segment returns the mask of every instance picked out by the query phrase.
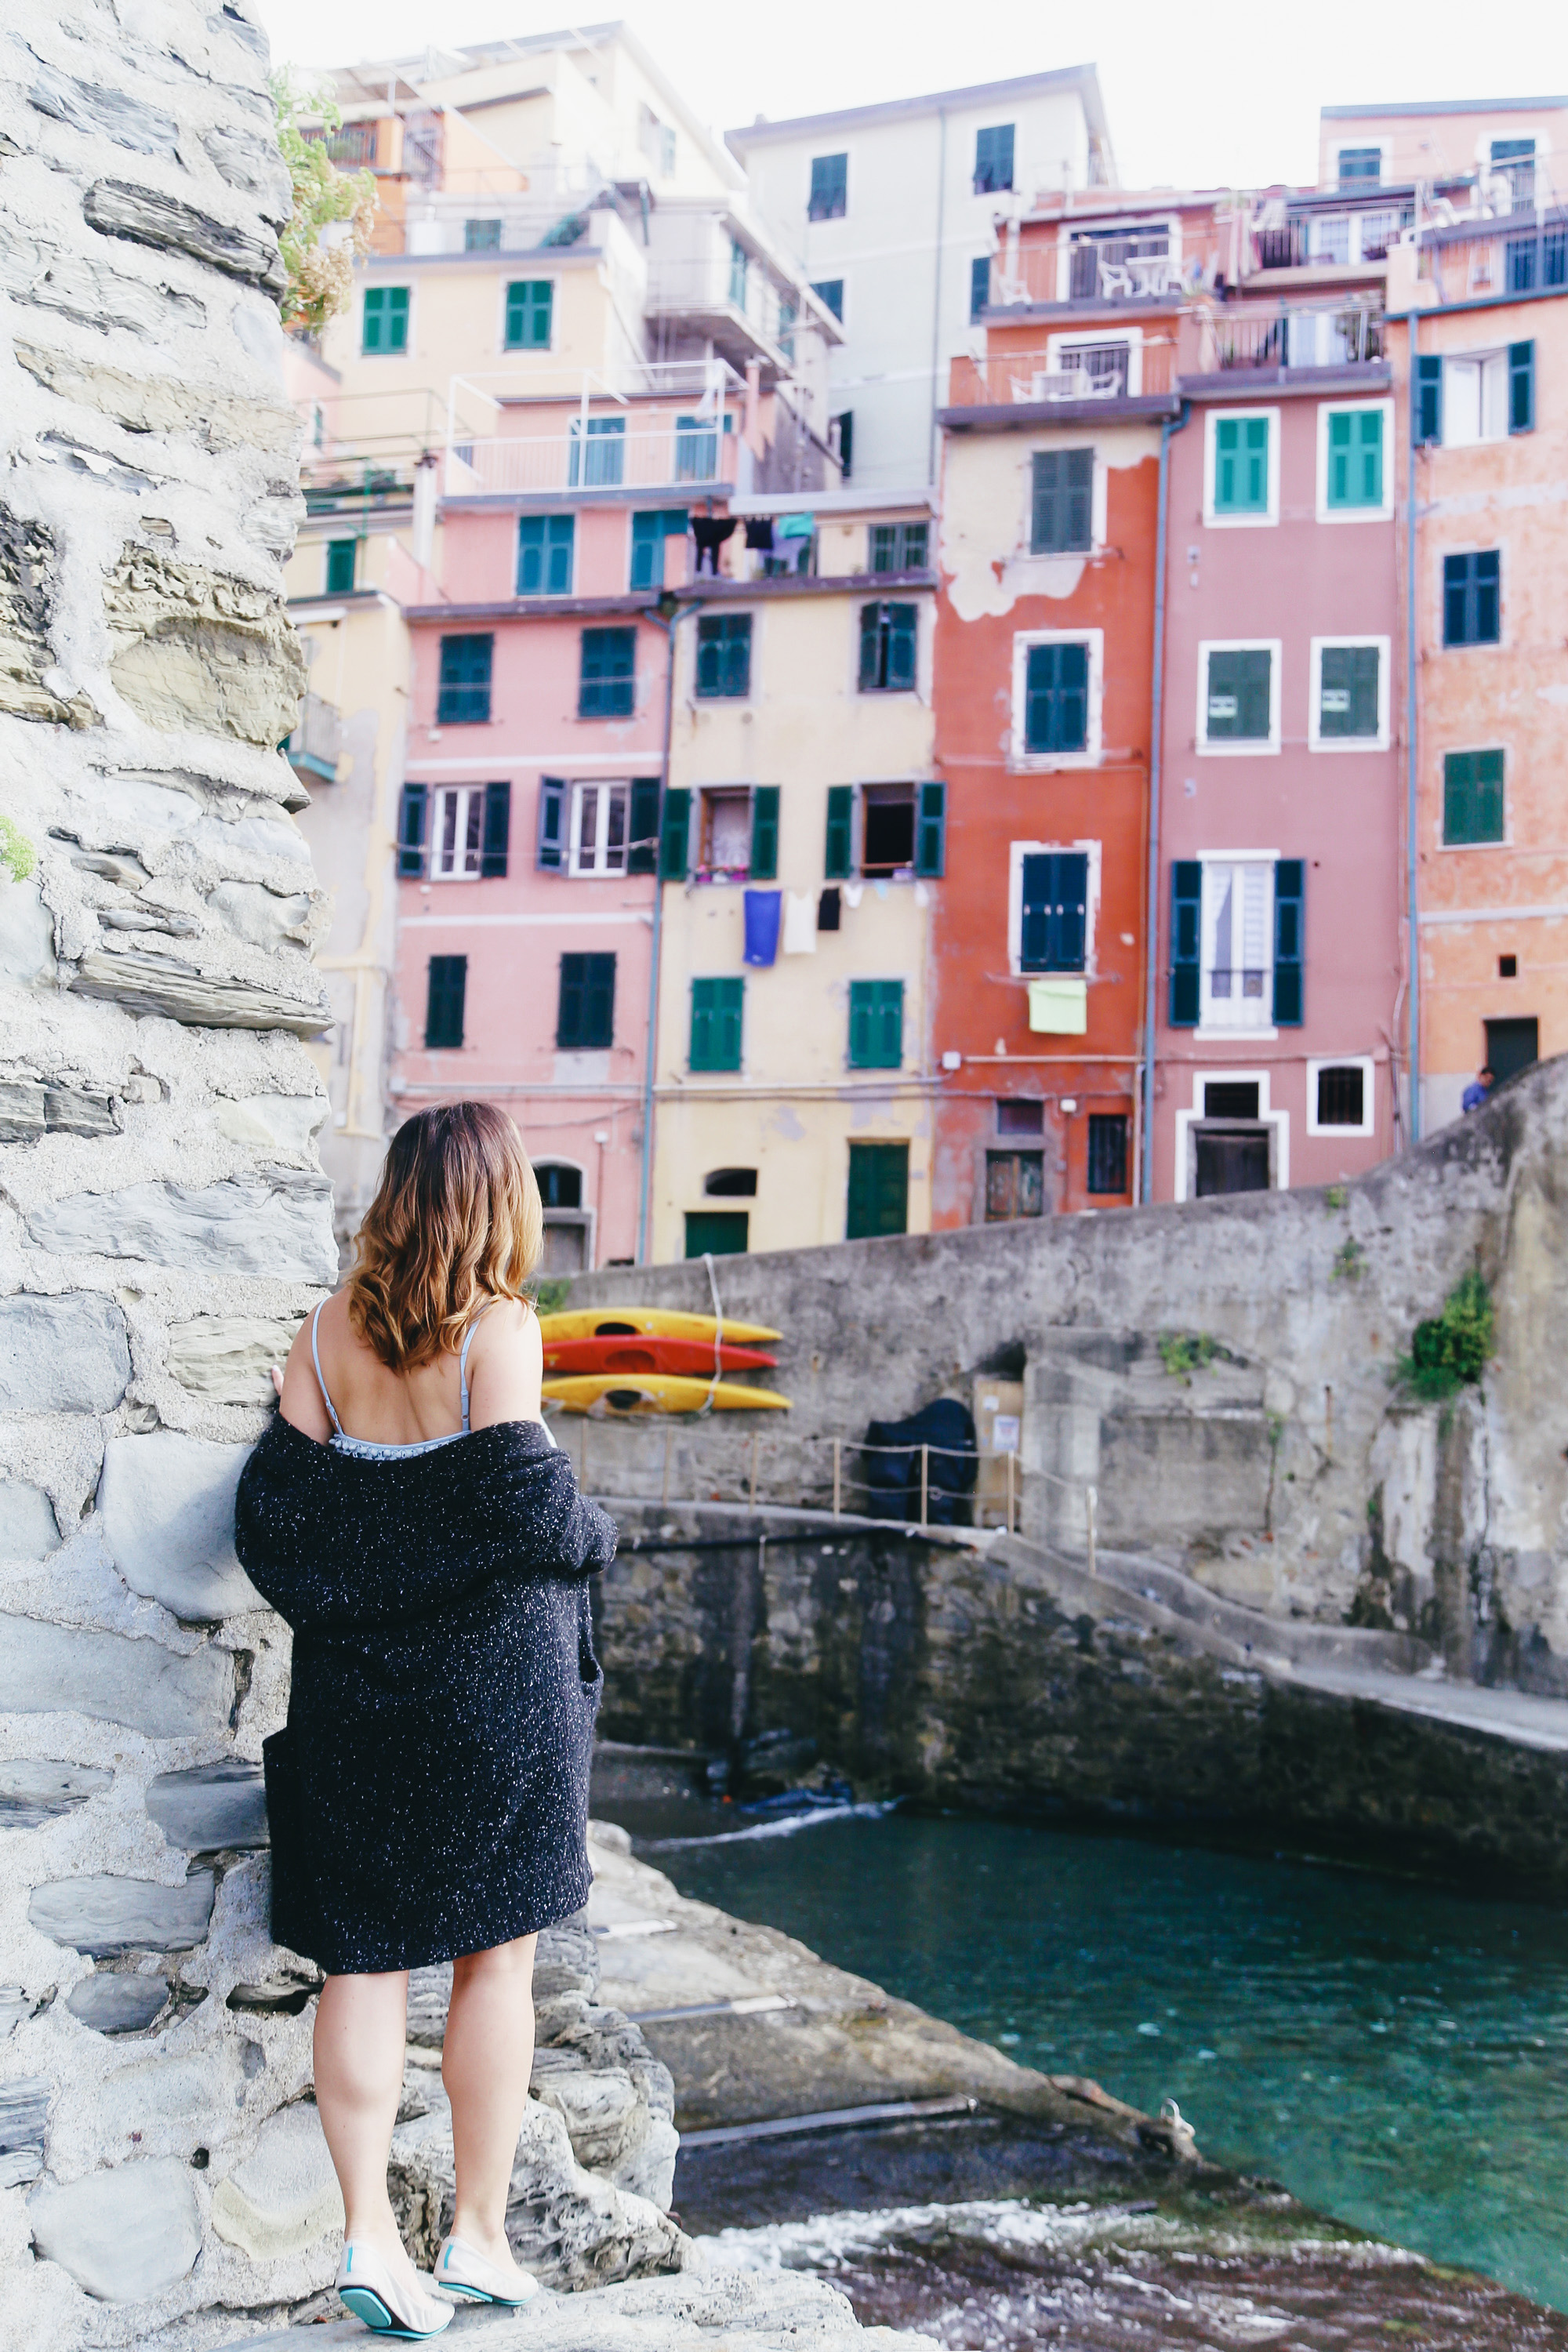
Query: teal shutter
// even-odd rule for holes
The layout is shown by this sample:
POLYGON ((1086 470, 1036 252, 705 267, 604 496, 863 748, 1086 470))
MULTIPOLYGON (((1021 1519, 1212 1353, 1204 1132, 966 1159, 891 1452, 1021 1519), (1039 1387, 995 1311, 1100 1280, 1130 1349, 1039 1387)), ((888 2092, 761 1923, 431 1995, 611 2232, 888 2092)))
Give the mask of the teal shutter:
POLYGON ((772 880, 776 878, 778 865, 780 790, 779 786, 757 786, 752 793, 751 852, 749 873, 752 880, 772 880))
POLYGON ((1510 400, 1509 433, 1517 434, 1532 430, 1535 423, 1535 347, 1532 340, 1512 343, 1509 347, 1510 400))
POLYGON ((824 877, 830 881, 848 879, 852 871, 854 788, 846 784, 828 787, 824 877))
POLYGON ((654 874, 658 840, 660 779, 655 777, 633 779, 631 789, 627 871, 631 874, 654 874))
POLYGON ((900 981, 855 981, 850 983, 848 1065, 853 1068, 896 1069, 901 1066, 903 1042, 903 982, 900 981))
POLYGON ((684 881, 688 874, 691 796, 689 788, 672 788, 666 790, 660 835, 659 874, 661 880, 684 881))
POLYGON ((571 593, 574 547, 574 517, 569 514, 523 516, 520 520, 517 583, 518 595, 565 595, 571 593))
POLYGON ((502 878, 507 875, 510 840, 510 782, 502 781, 487 784, 484 793, 483 829, 480 871, 481 878, 502 878))
POLYGON ((889 689, 911 689, 916 684, 918 610, 915 605, 894 604, 888 606, 888 644, 887 685, 889 689))
POLYGON ((397 353, 406 352, 410 292, 406 287, 387 289, 388 352, 397 353))
POLYGON ((1442 359, 1440 355, 1418 355, 1414 390, 1415 438, 1418 445, 1440 444, 1443 436, 1442 359))
POLYGON ((506 302, 505 341, 507 349, 548 348, 551 339, 552 313, 552 281, 517 281, 507 286, 506 302))
POLYGON ((846 1229, 847 1239, 901 1234, 907 1230, 909 1146, 904 1142, 850 1142, 846 1229))
POLYGON ((325 591, 328 595, 350 594, 354 588, 358 541, 352 538, 328 542, 325 591))
POLYGON ((1379 649, 1374 646, 1324 646, 1321 657, 1319 734, 1321 740, 1376 737, 1379 726, 1379 649))
POLYGON ((1267 514, 1268 500, 1268 419, 1265 417, 1231 417, 1216 418, 1215 431, 1214 511, 1217 514, 1267 514))
POLYGON ((1504 837, 1504 757, 1500 749, 1449 753, 1445 758, 1444 799, 1444 842, 1451 846, 1502 841, 1504 837))
POLYGON ((402 789, 399 820, 397 871, 400 876, 416 877, 424 872, 426 850, 426 830, 427 816, 427 787, 422 783, 405 783, 402 789))
POLYGON ((1202 861, 1174 861, 1172 869, 1171 973, 1169 1026, 1196 1026, 1200 1015, 1202 861))
POLYGON ((744 982, 742 978, 695 979, 691 984, 691 1015, 689 1064, 693 1072, 737 1072, 741 1069, 743 993, 744 982))
POLYGON ((1331 411, 1328 419, 1328 463, 1327 504, 1331 509, 1382 506, 1383 499, 1383 415, 1381 410, 1331 411))
POLYGON ((946 784, 941 780, 921 782, 919 794, 915 867, 917 877, 940 878, 945 872, 946 784))
POLYGON ((1272 1016, 1275 1025, 1300 1025, 1304 1018, 1304 889, 1305 860, 1278 860, 1275 866, 1274 957, 1272 1016))
POLYGON ((536 867, 545 871, 559 871, 564 866, 566 855, 566 784, 561 780, 545 777, 541 779, 536 844, 536 867))

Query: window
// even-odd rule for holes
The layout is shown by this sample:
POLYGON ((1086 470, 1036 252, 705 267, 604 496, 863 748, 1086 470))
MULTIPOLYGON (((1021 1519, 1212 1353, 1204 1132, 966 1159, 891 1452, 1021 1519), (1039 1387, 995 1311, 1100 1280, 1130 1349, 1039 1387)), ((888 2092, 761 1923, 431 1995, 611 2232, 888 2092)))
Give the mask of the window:
POLYGON ((858 683, 860 691, 912 691, 916 683, 918 607, 913 604, 883 603, 865 605, 861 611, 858 683))
POLYGON ((501 243, 502 221, 499 218, 468 218, 464 223, 464 249, 468 252, 499 250, 501 243))
POLYGON ((1308 1133, 1371 1135, 1373 1129, 1373 1086, 1372 1062, 1365 1058, 1308 1064, 1308 1133))
POLYGON ((1371 512, 1381 515, 1389 510, 1384 493, 1384 405, 1373 405, 1320 409, 1321 516, 1371 512))
POLYGON ((546 1210, 558 1209, 576 1210, 582 1207, 583 1177, 581 1169, 565 1163, 534 1161, 533 1166, 542 1207, 546 1210))
POLYGON ((1199 697, 1197 744, 1200 751, 1279 749, 1279 645, 1199 645, 1199 697))
POLYGON ((1444 560, 1444 646, 1450 646, 1500 643, 1500 552, 1495 550, 1446 556, 1444 560))
POLYGON ((1341 188, 1377 184, 1381 178, 1382 154, 1381 146, 1341 147, 1338 159, 1338 176, 1341 188))
POLYGON ((1439 355, 1419 354, 1414 387, 1415 437, 1418 446, 1440 443, 1442 439, 1442 404, 1443 362, 1439 355))
POLYGON ((743 311, 746 306, 748 285, 749 256, 745 247, 732 238, 731 246, 731 260, 727 293, 728 302, 734 307, 743 311))
POLYGON ((755 1197, 758 1190, 758 1171, 753 1168, 721 1168, 709 1171, 703 1181, 703 1192, 706 1197, 755 1197))
POLYGON ((700 615, 698 628, 696 693, 699 698, 743 698, 750 695, 752 630, 752 614, 743 613, 700 615))
POLYGON ((589 417, 584 427, 581 416, 572 419, 569 430, 569 488, 606 488, 621 486, 624 473, 626 423, 623 417, 589 417))
POLYGON ((676 132, 672 127, 664 123, 644 101, 639 107, 638 142, 642 152, 655 171, 664 177, 673 176, 676 167, 676 132))
POLYGON ((850 1142, 846 1234, 848 1239, 902 1234, 908 1229, 909 1146, 907 1142, 850 1142))
POLYGON ((725 414, 721 425, 719 419, 705 420, 698 415, 678 415, 676 420, 675 478, 678 482, 718 480, 722 477, 719 460, 721 431, 727 436, 732 429, 732 418, 725 414))
POLYGON ((749 1246, 749 1212, 741 1211, 707 1211, 685 1213, 685 1256, 689 1259, 710 1255, 744 1254, 749 1246))
POLYGON ((369 287, 364 291, 362 314, 362 354, 366 355, 386 355, 405 353, 407 347, 410 289, 406 287, 369 287))
POLYGON ((507 870, 510 785, 505 782, 489 785, 441 788, 430 793, 432 816, 429 863, 430 878, 471 878, 504 877, 507 870))
POLYGON ((916 798, 914 786, 895 784, 866 786, 862 793, 862 820, 861 872, 871 878, 912 869, 915 856, 916 798))
POLYGON ((405 783, 402 789, 399 814, 397 860, 397 872, 400 877, 419 877, 424 871, 426 849, 426 829, 428 809, 428 788, 423 783, 405 783))
POLYGON ((1090 1113, 1088 1121, 1087 1191, 1089 1194, 1121 1195, 1128 1192, 1129 1120, 1126 1114, 1090 1113))
POLYGON ((1048 368, 1044 377, 1036 376, 1032 388, 1036 398, 1049 397, 1085 399, 1124 398, 1141 383, 1141 350, 1138 380, 1133 382, 1133 347, 1126 339, 1108 342, 1069 343, 1052 338, 1048 368))
POLYGON ((689 519, 685 509, 634 512, 631 519, 631 551, 629 585, 632 591, 657 589, 664 586, 666 541, 672 537, 686 538, 689 519))
POLYGON ((992 1151, 986 1152, 985 1222, 989 1223, 1040 1216, 1044 1213, 1044 1151, 992 1151))
POLYGON ((700 821, 699 871, 717 879, 743 879, 750 875, 752 834, 752 794, 748 787, 703 790, 700 801, 700 821))
POLYGON ((1312 749, 1383 745, 1388 740, 1387 679, 1387 641, 1380 640, 1352 641, 1339 644, 1312 640, 1313 683, 1309 740, 1312 749))
POLYGON ((569 872, 574 877, 606 876, 628 871, 628 825, 630 788, 624 782, 584 782, 573 786, 569 872))
POLYGON ((546 279, 513 282, 506 287, 504 346, 508 350, 548 348, 552 340, 553 281, 546 279))
POLYGON ((354 589, 358 541, 353 538, 328 541, 326 552, 325 593, 329 595, 348 594, 354 589))
POLYGON ((807 217, 813 221, 844 217, 847 207, 847 153, 812 158, 810 172, 810 189, 807 217))
POLYGON ((1010 191, 1014 184, 1015 125, 1008 124, 977 130, 974 170, 973 177, 973 191, 978 194, 1010 191))
POLYGON ((812 290, 834 316, 842 322, 844 314, 844 300, 845 280, 813 281, 812 290))
POLYGON ((586 628, 582 633, 578 712, 580 718, 616 718, 632 716, 635 709, 636 629, 628 627, 586 628))
POLYGON ((853 869, 854 787, 847 785, 833 785, 827 790, 825 858, 825 877, 830 881, 848 879, 853 869))
POLYGON ((1269 1026, 1268 984, 1271 968, 1272 866, 1261 862, 1205 861, 1205 1021, 1225 1027, 1269 1026))
POLYGON ((1487 1043, 1486 1061, 1499 1085, 1533 1065, 1539 1057, 1539 1018, 1532 1016, 1487 1020, 1484 1024, 1487 1043))
POLYGON ((851 981, 849 990, 848 1061, 850 1068, 875 1069, 897 1069, 901 1066, 903 1047, 903 982, 896 980, 851 981))
POLYGON ((1170 1023, 1173 1026, 1203 1025, 1229 1032, 1301 1024, 1304 1005, 1304 860, 1216 857, 1174 863, 1172 869, 1172 948, 1170 1023))
POLYGON ((1500 351, 1471 357, 1447 359, 1444 362, 1442 440, 1448 446, 1470 446, 1505 438, 1509 428, 1509 368, 1507 352, 1500 351))
POLYGON ((689 789, 671 787, 665 791, 659 832, 658 873, 662 880, 685 881, 689 870, 691 795, 689 789))
POLYGON ((694 1072, 738 1072, 742 1066, 742 1034, 744 981, 741 977, 694 979, 691 984, 689 1067, 694 1072))
POLYGON ((1205 520, 1212 523, 1271 524, 1278 517, 1276 411, 1210 415, 1205 456, 1206 484, 1205 520))
POLYGON ((443 635, 440 640, 439 683, 437 715, 437 725, 486 723, 491 717, 491 683, 494 638, 488 634, 443 635))
POLYGON ((1493 172, 1501 175, 1509 184, 1511 207, 1516 208, 1529 207, 1535 200, 1535 163, 1536 142, 1532 136, 1494 139, 1490 142, 1490 162, 1493 172))
POLYGON ((1022 973, 1081 972, 1086 969, 1088 932, 1089 859, 1086 852, 1027 852, 1021 858, 1021 908, 1017 951, 1018 969, 1022 973))
POLYGON ((1509 347, 1510 389, 1509 430, 1511 435, 1533 430, 1535 420, 1534 345, 1532 341, 1511 343, 1509 347))
POLYGON ((427 970, 427 999, 425 1043, 426 1049, 458 1049, 463 1045, 467 960, 465 955, 431 956, 427 970))
POLYGON ((519 596, 571 595, 573 586, 574 551, 574 517, 570 514, 524 515, 520 519, 516 590, 519 596))
POLYGON ((923 520, 869 526, 869 567, 873 574, 925 569, 929 558, 929 525, 923 520))
POLYGON ((1089 734, 1089 646, 1082 640, 1061 640, 1027 646, 1025 698, 1024 751, 1030 754, 1082 752, 1088 746, 1089 734))
POLYGON ((829 418, 829 448, 838 458, 842 480, 847 482, 851 478, 853 463, 853 411, 844 411, 829 418))
POLYGON ((990 301, 991 257, 985 255, 972 258, 970 266, 970 320, 972 323, 978 322, 990 301))
POLYGON ((605 1051, 613 1045, 616 957, 613 953, 563 953, 560 965, 556 1046, 559 1051, 605 1051))
POLYGON ((1505 240, 1504 287, 1510 293, 1534 291, 1539 284, 1544 289, 1561 288, 1568 278, 1568 226, 1561 223, 1505 240))
POLYGON ((1446 845, 1464 845, 1502 842, 1505 838, 1504 753, 1500 748, 1447 753, 1444 762, 1444 808, 1443 838, 1446 845))
POLYGON ((1095 456, 1091 449, 1066 449, 1037 452, 1032 460, 1031 552, 1041 553, 1089 552, 1092 546, 1092 502, 1095 456))
POLYGON ((996 1107, 996 1126, 998 1134, 1004 1136, 1043 1136, 1045 1106, 1043 1101, 1016 1098, 998 1100, 996 1107))

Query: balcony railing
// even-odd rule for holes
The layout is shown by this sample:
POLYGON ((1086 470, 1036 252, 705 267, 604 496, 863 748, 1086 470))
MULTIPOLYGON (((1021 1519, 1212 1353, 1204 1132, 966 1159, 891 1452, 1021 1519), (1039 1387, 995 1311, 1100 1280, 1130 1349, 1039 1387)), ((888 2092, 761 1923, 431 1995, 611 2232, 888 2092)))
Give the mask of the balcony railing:
POLYGON ((958 358, 953 363, 949 400, 953 406, 1004 406, 1048 403, 1112 402, 1129 398, 1169 395, 1174 383, 1174 343, 1166 340, 1105 337, 1076 339, 1048 349, 992 353, 983 359, 958 358))
POLYGON ((342 730, 339 707, 309 691, 302 699, 299 722, 283 747, 291 767, 328 782, 334 781, 341 752, 342 730))
POLYGON ((1254 230, 1258 269, 1357 266, 1382 262, 1413 219, 1413 208, 1406 203, 1358 210, 1300 214, 1254 230))
POLYGON ((1064 296, 1057 247, 1033 244, 1008 254, 1005 249, 992 257, 988 288, 988 305, 996 308, 1056 305, 1062 301, 1108 303, 1170 297, 1182 289, 1181 266, 1163 227, 1150 232, 1075 241, 1068 252, 1064 296))
POLYGON ((594 430, 619 420, 593 417, 584 434, 574 419, 572 429, 541 436, 512 436, 453 442, 447 452, 443 495, 453 498, 623 489, 696 492, 732 485, 736 479, 738 439, 731 417, 668 421, 653 426, 616 431, 594 430))
POLYGON ((1531 293, 1568 287, 1568 221, 1559 210, 1555 216, 1542 216, 1531 227, 1519 221, 1490 227, 1484 233, 1441 231, 1422 239, 1418 266, 1419 277, 1435 284, 1444 304, 1488 297, 1531 293))
POLYGON ((1206 374, 1230 371, 1331 368, 1381 362, 1385 357, 1382 313, 1366 306, 1281 310, 1249 305, 1203 312, 1200 322, 1200 350, 1194 373, 1206 374))

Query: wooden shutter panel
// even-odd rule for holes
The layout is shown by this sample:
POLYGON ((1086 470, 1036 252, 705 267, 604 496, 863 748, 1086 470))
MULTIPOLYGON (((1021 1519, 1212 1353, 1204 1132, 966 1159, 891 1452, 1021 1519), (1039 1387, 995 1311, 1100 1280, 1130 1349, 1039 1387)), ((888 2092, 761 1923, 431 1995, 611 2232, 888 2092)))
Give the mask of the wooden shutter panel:
POLYGON ((1275 866, 1275 939, 1272 1018, 1276 1025, 1300 1025, 1304 1017, 1304 860, 1279 860, 1275 866))
POLYGON ((1065 547, 1068 551, 1088 551, 1092 543, 1092 492, 1094 458, 1092 450, 1077 450, 1065 453, 1066 485, 1065 547))
POLYGON ((397 871, 400 876, 418 877, 423 872, 425 865, 428 793, 424 783, 405 783, 402 790, 399 819, 397 871))
POLYGON ((536 845, 536 866, 541 870, 561 870, 565 864, 566 803, 567 787, 563 781, 547 777, 541 779, 536 845))
POLYGON ((627 873, 650 875, 655 872, 659 825, 660 779, 656 777, 634 779, 631 785, 630 817, 627 873))
POLYGON ((1244 441, 1246 455, 1245 487, 1244 490, 1245 501, 1249 508, 1260 510, 1266 509, 1268 498, 1268 465, 1269 420, 1266 418, 1245 419, 1244 441))
POLYGON ((1351 452, 1352 416, 1347 412, 1331 413, 1328 419, 1329 439, 1329 505, 1350 504, 1352 496, 1351 452))
POLYGON ((881 606, 872 604, 862 607, 860 621, 859 687, 863 690, 870 690, 878 686, 879 623, 881 606))
POLYGON ((1511 343, 1509 347, 1510 401, 1509 429, 1511 435, 1533 430, 1535 422, 1534 361, 1535 347, 1532 340, 1511 343))
POLYGON ((852 872, 854 787, 847 785, 835 785, 828 788, 824 877, 830 881, 847 879, 852 872))
POLYGON ((592 954, 584 958, 586 967, 584 1011, 584 1044, 590 1050, 606 1050, 613 1045, 614 1005, 616 959, 613 954, 592 954))
POLYGON ((1350 731, 1352 736, 1376 737, 1379 726, 1379 648, 1370 646, 1352 649, 1351 664, 1351 692, 1350 731))
POLYGON ((942 780, 923 782, 920 786, 917 824, 915 871, 918 877, 940 878, 945 872, 946 784, 942 780))
POLYGON ((878 992, 876 1044, 880 1066, 891 1068, 900 1066, 902 1059, 903 1004, 903 982, 899 981, 881 983, 878 992))
POLYGON ((525 516, 520 519, 517 579, 517 594, 532 595, 543 593, 545 572, 544 539, 545 518, 525 516))
POLYGON ((771 880, 776 877, 778 866, 780 787, 775 786, 757 786, 752 793, 750 877, 753 880, 771 880))
POLYGON ((1415 437, 1417 444, 1439 444, 1443 432, 1442 373, 1443 364, 1441 355, 1418 355, 1415 385, 1415 437))
POLYGON ((1056 939, 1052 967, 1060 971, 1082 971, 1086 960, 1088 856, 1082 853, 1059 854, 1057 858, 1057 894, 1056 939))
POLYGON ((504 781, 487 784, 485 788, 483 834, 480 869, 481 878, 503 877, 508 871, 510 807, 510 783, 504 781))
POLYGON ((914 687, 917 674, 918 608, 912 605, 894 604, 887 607, 889 633, 887 684, 889 688, 907 688, 914 687))
POLYGON ((684 881, 688 875, 691 795, 689 788, 670 788, 666 791, 660 838, 659 876, 663 880, 684 881))
POLYGON ((1169 1026, 1196 1026, 1200 1009, 1202 861, 1173 861, 1172 870, 1171 974, 1169 1026))
POLYGON ((1051 910, 1054 898, 1054 858, 1048 854, 1026 855, 1022 862, 1020 964, 1024 971, 1040 971, 1047 968, 1049 955, 1051 910))

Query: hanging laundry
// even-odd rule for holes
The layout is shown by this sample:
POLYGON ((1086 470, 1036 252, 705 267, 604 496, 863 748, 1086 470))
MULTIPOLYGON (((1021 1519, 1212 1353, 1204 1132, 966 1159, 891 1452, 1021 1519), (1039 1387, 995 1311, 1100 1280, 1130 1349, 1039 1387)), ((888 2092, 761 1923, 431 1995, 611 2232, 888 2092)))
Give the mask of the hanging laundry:
POLYGON ((772 552, 774 543, 773 518, 770 517, 746 519, 744 526, 746 545, 748 549, 772 552))
POLYGON ((755 967, 770 967, 774 963, 778 950, 782 894, 778 889, 746 889, 743 898, 744 924, 744 963, 755 967))
POLYGON ((858 881, 842 885, 842 893, 845 903, 852 909, 858 908, 863 894, 864 885, 858 881))
POLYGON ((815 953, 816 929, 821 927, 819 914, 815 915, 811 893, 785 893, 784 919, 783 952, 787 955, 815 953))
POLYGON ((777 519, 774 524, 774 536, 781 540, 809 538, 816 534, 816 520, 814 515, 794 513, 784 515, 777 519))
POLYGON ((840 929, 841 917, 840 891, 837 886, 828 886, 820 892, 817 911, 817 929, 823 932, 837 932, 840 929))
POLYGON ((736 519, 729 518, 692 516, 689 526, 697 544, 696 574, 700 575, 705 562, 710 572, 717 577, 719 569, 718 550, 733 533, 736 528, 736 519))

